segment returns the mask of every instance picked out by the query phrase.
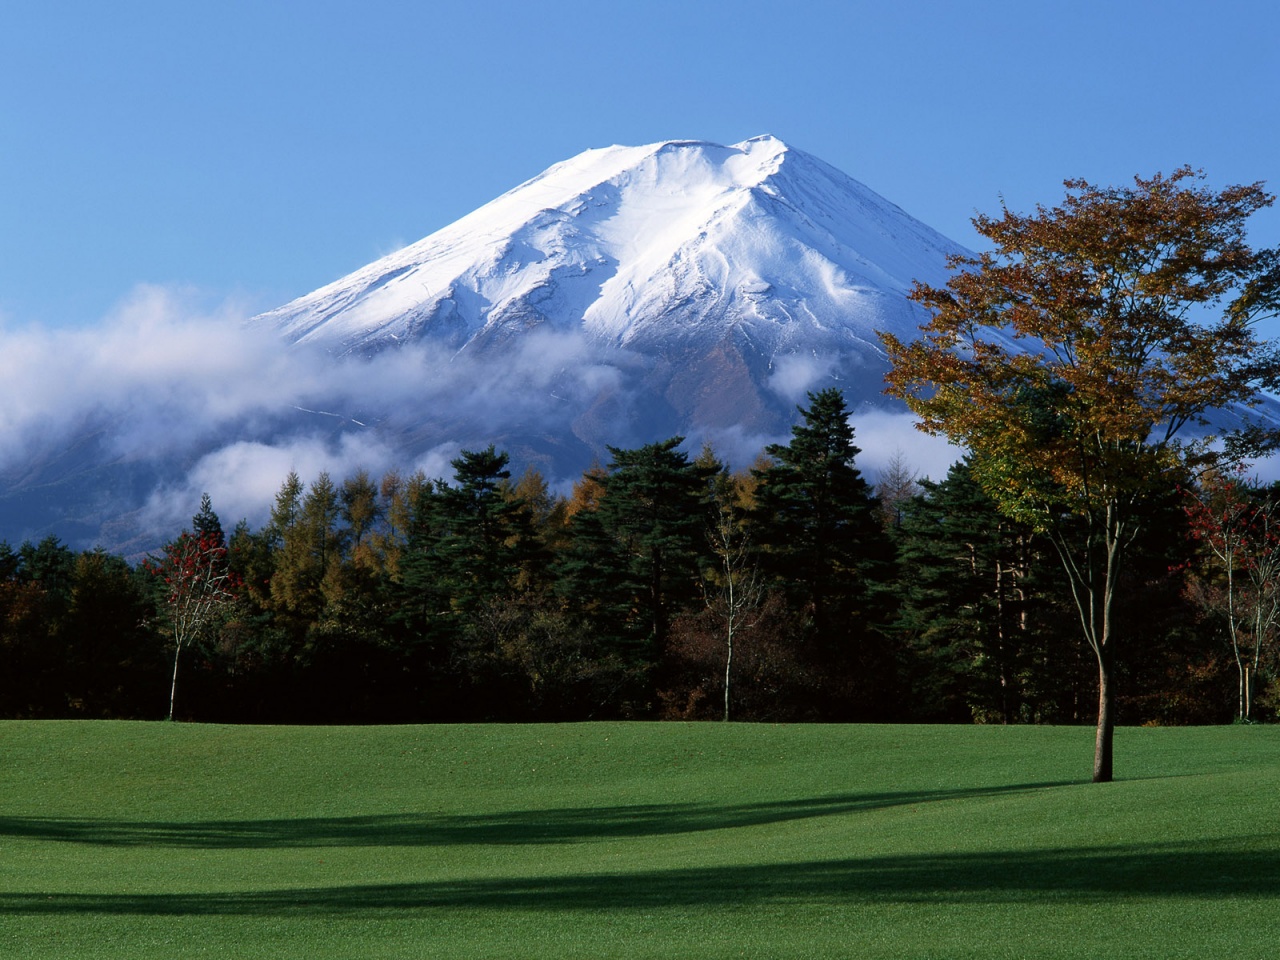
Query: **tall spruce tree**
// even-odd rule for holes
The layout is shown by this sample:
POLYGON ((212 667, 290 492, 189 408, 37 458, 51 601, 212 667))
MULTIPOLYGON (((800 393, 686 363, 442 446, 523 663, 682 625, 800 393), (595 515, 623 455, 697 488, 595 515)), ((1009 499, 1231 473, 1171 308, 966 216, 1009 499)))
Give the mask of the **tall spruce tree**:
POLYGON ((692 596, 697 584, 698 558, 704 551, 703 537, 709 509, 707 481, 714 470, 691 463, 686 454, 678 449, 684 438, 677 437, 628 450, 609 447, 612 460, 599 510, 601 522, 614 539, 630 575, 636 611, 655 652, 664 648, 673 606, 692 596))
POLYGON ((895 705, 890 681, 894 671, 880 629, 887 623, 891 597, 885 587, 893 573, 893 549, 884 529, 880 506, 854 462, 858 452, 844 399, 836 388, 809 394, 810 407, 800 409, 803 422, 793 427, 791 443, 767 446, 768 466, 752 470, 758 482, 753 524, 764 570, 785 593, 802 626, 795 653, 816 682, 810 696, 812 715, 833 719, 867 719, 884 717, 895 705))
POLYGON ((767 467, 752 470, 757 479, 755 520, 757 538, 764 548, 764 562, 777 580, 785 584, 795 603, 808 611, 815 635, 824 639, 849 627, 865 627, 871 620, 876 585, 885 581, 891 567, 892 547, 883 529, 878 503, 854 462, 860 450, 856 445, 845 402, 839 390, 832 388, 809 394, 810 407, 799 409, 804 422, 793 427, 791 443, 769 445, 765 451, 772 461, 767 467))
POLYGON ((508 454, 497 451, 492 445, 482 451, 465 451, 451 462, 455 472, 453 485, 440 491, 438 515, 444 535, 437 544, 442 573, 447 582, 454 608, 463 612, 474 612, 483 601, 508 593, 514 587, 522 562, 534 545, 529 515, 518 498, 510 494, 506 486, 510 478, 508 454))

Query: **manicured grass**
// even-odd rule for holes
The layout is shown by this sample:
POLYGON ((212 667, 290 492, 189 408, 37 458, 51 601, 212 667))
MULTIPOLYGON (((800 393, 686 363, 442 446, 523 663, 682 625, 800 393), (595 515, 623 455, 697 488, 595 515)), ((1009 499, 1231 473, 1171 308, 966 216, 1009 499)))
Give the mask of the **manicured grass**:
POLYGON ((0 722, 0 957, 23 958, 806 957, 1271 957, 1280 942, 1280 727, 1118 730, 1116 784, 1088 784, 1093 731, 1067 728, 621 724, 335 728, 0 722))

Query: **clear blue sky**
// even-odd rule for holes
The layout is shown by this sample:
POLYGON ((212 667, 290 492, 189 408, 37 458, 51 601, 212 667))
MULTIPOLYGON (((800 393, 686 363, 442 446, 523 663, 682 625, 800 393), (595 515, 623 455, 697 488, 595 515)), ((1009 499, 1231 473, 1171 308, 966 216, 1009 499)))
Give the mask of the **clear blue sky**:
MULTIPOLYGON (((238 297, 248 310, 274 307, 450 222, 559 160, 591 147, 689 137, 728 143, 769 132, 834 164, 957 241, 978 245, 967 221, 975 210, 994 211, 1002 194, 1015 210, 1059 200, 1067 176, 1111 184, 1189 163, 1205 169, 1214 185, 1265 180, 1280 190, 1280 8, 1273 0, 933 2, 527 0, 331 3, 9 0, 0 11, 0 316, 9 327, 93 325, 140 283, 192 287, 211 303, 238 297)), ((1253 238, 1260 245, 1280 244, 1280 212, 1256 217, 1253 238)))

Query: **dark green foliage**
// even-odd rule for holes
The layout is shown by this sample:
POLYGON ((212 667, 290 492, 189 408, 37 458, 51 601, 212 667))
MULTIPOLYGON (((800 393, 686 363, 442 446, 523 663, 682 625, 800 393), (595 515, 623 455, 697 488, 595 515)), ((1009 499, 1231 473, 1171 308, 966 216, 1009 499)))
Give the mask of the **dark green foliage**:
MULTIPOLYGON (((1086 721, 1098 694, 1085 649, 1073 639, 1075 610, 1055 559, 1030 531, 996 513, 964 464, 894 510, 893 531, 854 463, 859 452, 839 393, 815 393, 789 444, 771 446, 769 465, 731 476, 708 450, 691 462, 677 438, 633 449, 613 449, 610 467, 589 470, 570 498, 553 496, 535 470, 512 482, 506 455, 492 448, 460 454, 451 481, 412 477, 285 478, 267 526, 235 525, 226 556, 236 595, 183 661, 179 717, 206 721, 349 722, 544 720, 656 717, 773 720, 1086 721)), ((100 552, 79 553, 47 540, 0 549, 0 715, 19 717, 162 717, 173 649, 157 581, 100 552)), ((1177 510, 1166 502, 1144 525, 1125 588, 1141 601, 1118 612, 1135 656, 1115 676, 1123 722, 1208 722, 1229 719, 1232 686, 1227 651, 1182 594, 1188 551, 1177 510)), ((222 524, 205 496, 191 526, 220 544, 222 524)))
POLYGON ((42 718, 71 717, 131 718, 160 716, 163 712, 162 684, 165 659, 148 623, 151 606, 146 583, 121 559, 98 550, 76 553, 50 537, 37 544, 25 543, 16 551, 0 543, 0 716, 42 718))
POLYGON ((706 554, 705 529, 710 516, 707 483, 714 469, 691 462, 680 447, 682 436, 632 449, 609 448, 612 458, 608 472, 599 477, 599 503, 575 513, 570 526, 571 543, 558 564, 558 590, 573 611, 610 643, 612 650, 631 671, 635 680, 622 713, 647 713, 653 708, 652 673, 666 645, 672 618, 697 594, 700 558, 706 554))
POLYGON ((893 599, 886 588, 893 571, 893 547, 884 529, 879 505, 854 462, 859 451, 842 394, 833 388, 809 395, 810 407, 800 410, 804 421, 793 428, 791 443, 766 447, 771 465, 752 471, 758 480, 754 526, 766 571, 782 587, 805 622, 805 656, 823 679, 822 710, 858 711, 844 716, 884 717, 877 700, 886 693, 890 670, 887 647, 880 642, 879 629, 887 620, 893 599))
POLYGON ((1070 613, 1054 603, 1055 581, 1061 581, 1059 564, 1049 545, 1026 526, 1003 517, 975 481, 968 461, 953 464, 943 482, 922 481, 923 493, 906 504, 897 536, 903 573, 899 625, 903 632, 913 714, 930 720, 1002 722, 1071 720, 1059 704, 1043 701, 1045 690, 1078 689, 1081 681, 1073 662, 1078 659, 1070 613), (1051 682, 1043 682, 1044 671, 1057 671, 1051 682), (1066 639, 1060 626, 1064 615, 1068 617, 1066 639))
POLYGON ((507 454, 497 452, 492 446, 480 452, 465 451, 452 462, 455 471, 454 485, 441 489, 437 513, 442 533, 437 546, 443 577, 455 610, 464 613, 474 611, 487 599, 505 594, 513 589, 519 572, 535 549, 529 515, 519 498, 507 493, 505 484, 510 478, 507 454))
POLYGON ((208 493, 203 493, 199 510, 192 520, 192 533, 198 538, 203 539, 207 538, 218 543, 225 543, 225 536, 218 516, 212 507, 211 499, 208 493))
POLYGON ((786 582, 795 601, 810 612, 816 634, 823 635, 853 620, 868 620, 876 584, 884 580, 893 556, 871 489, 853 462, 859 452, 842 395, 833 388, 809 395, 810 407, 801 411, 803 423, 793 427, 791 443, 766 447, 766 453, 774 461, 767 469, 755 471, 761 483, 756 492, 757 537, 765 551, 765 561, 776 579, 786 582))
POLYGON ((631 450, 609 448, 613 459, 598 512, 602 526, 613 539, 627 574, 636 621, 654 648, 662 649, 673 610, 695 591, 699 557, 705 552, 703 537, 708 516, 706 484, 711 472, 690 462, 686 454, 678 449, 684 438, 677 437, 631 450))

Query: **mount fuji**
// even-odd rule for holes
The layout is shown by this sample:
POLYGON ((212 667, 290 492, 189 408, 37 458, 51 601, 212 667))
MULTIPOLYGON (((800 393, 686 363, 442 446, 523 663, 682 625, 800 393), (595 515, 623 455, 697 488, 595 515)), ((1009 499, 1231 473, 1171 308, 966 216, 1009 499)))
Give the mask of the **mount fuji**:
MULTIPOLYGON (((507 374, 503 359, 540 335, 577 345, 576 361, 617 371, 594 391, 575 390, 573 364, 545 372, 547 396, 574 398, 555 443, 574 460, 612 444, 669 435, 773 437, 786 432, 807 390, 836 385, 853 406, 886 404, 880 395, 886 364, 873 332, 885 329, 910 339, 925 314, 905 297, 914 280, 944 284, 947 255, 966 251, 832 166, 769 135, 727 146, 691 140, 589 150, 541 173, 446 228, 252 321, 296 343, 320 346, 336 357, 368 357, 414 344, 487 368, 497 389, 507 374)), ((468 426, 451 413, 437 430, 386 411, 373 415, 433 441, 468 426)), ((506 424, 485 423, 494 440, 526 444, 538 435, 514 407, 506 424)))
POLYGON ((136 555, 181 530, 206 490, 224 516, 262 523, 284 476, 398 469, 445 477, 458 450, 493 445, 510 453, 515 470, 532 464, 561 489, 614 447, 633 446, 682 434, 692 446, 709 440, 722 458, 744 466, 770 442, 785 439, 809 390, 841 388, 859 426, 878 413, 895 439, 904 435, 905 411, 881 395, 887 362, 873 333, 883 329, 909 339, 926 316, 906 295, 915 280, 941 286, 948 276, 947 256, 963 249, 818 158, 766 136, 727 146, 691 140, 589 150, 549 169, 426 238, 298 299, 247 321, 166 319, 144 305, 137 320, 114 319, 102 330, 9 343, 8 355, 25 358, 0 385, 7 426, 0 437, 0 537, 15 542, 50 535, 136 555), (82 372, 73 391, 56 374, 70 365, 82 372))

